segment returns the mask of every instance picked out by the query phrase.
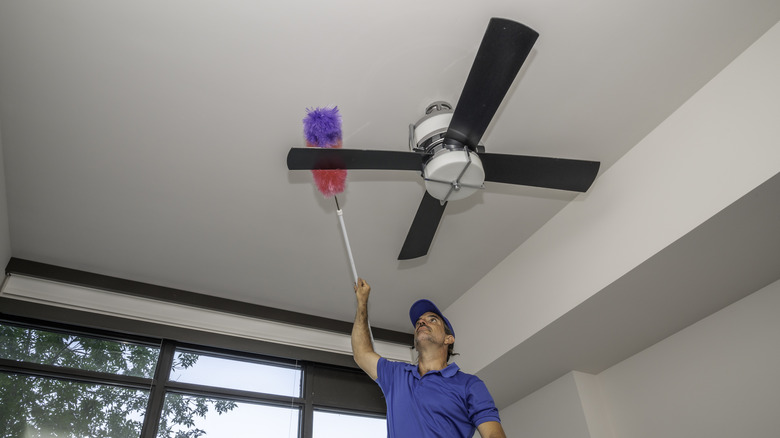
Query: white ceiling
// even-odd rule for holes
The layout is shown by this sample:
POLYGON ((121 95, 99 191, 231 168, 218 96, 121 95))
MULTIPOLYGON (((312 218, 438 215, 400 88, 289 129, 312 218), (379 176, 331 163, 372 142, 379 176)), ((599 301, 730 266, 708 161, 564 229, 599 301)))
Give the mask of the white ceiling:
MULTIPOLYGON (((0 3, 0 131, 4 156, 12 252, 16 257, 347 321, 354 317, 351 274, 332 199, 324 199, 313 186, 310 173, 288 171, 284 162, 289 147, 303 147, 302 122, 308 108, 337 104, 343 115, 344 148, 407 151, 408 125, 420 118, 427 104, 441 99, 455 104, 490 16, 520 20, 541 35, 482 142, 489 152, 600 160, 602 173, 780 19, 780 2, 773 0, 596 1, 560 0, 415 1, 375 2, 335 0, 330 2, 190 1, 12 0, 0 3)), ((423 192, 422 180, 414 172, 350 171, 346 192, 339 196, 358 272, 373 285, 371 324, 410 333, 407 306, 416 298, 429 297, 446 309, 576 196, 567 192, 486 183, 487 191, 449 205, 428 257, 399 263, 396 259, 423 192)))

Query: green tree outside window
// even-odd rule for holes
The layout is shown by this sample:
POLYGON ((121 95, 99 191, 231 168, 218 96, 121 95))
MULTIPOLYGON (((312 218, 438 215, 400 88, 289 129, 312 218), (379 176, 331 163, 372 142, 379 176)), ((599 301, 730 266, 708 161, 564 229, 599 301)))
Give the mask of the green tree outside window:
MULTIPOLYGON (((47 438, 52 437, 103 437, 122 438, 139 437, 149 397, 149 391, 112 385, 80 382, 70 379, 8 373, 0 373, 0 431, 3 437, 47 438)), ((124 376, 152 379, 159 357, 159 348, 139 344, 31 329, 0 324, 0 358, 16 361, 124 376)), ((192 427, 193 416, 205 417, 209 412, 223 413, 232 410, 237 404, 228 400, 215 400, 202 397, 187 397, 176 403, 166 403, 161 417, 167 419, 158 432, 158 438, 195 438, 205 435, 205 431, 192 427)), ((180 354, 173 363, 173 369, 191 367, 197 360, 197 354, 180 354)))

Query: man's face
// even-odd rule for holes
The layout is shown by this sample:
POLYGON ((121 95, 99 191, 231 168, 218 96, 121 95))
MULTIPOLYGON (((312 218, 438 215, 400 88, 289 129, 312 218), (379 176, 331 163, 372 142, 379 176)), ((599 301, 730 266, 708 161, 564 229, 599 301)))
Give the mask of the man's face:
POLYGON ((442 318, 438 315, 432 312, 427 312, 418 319, 415 326, 415 347, 421 342, 429 342, 444 345, 448 345, 454 342, 454 337, 451 335, 447 335, 445 331, 445 324, 442 318))

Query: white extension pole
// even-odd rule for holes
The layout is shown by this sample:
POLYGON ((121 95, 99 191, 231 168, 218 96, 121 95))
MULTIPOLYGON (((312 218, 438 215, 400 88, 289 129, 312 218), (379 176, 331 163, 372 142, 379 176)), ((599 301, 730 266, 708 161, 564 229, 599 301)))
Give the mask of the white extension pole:
MULTIPOLYGON (((347 233, 343 217, 343 213, 339 206, 337 198, 334 196, 337 208, 337 214, 338 218, 342 231, 343 238, 347 249, 348 256, 352 271, 354 284, 357 284, 358 280, 358 277, 347 233)), ((372 345, 374 344, 374 340, 370 324, 367 316, 367 323, 371 340, 372 345)))
POLYGON ((337 213, 340 224, 342 231, 343 238, 347 249, 349 261, 351 266, 353 276, 353 280, 355 284, 357 284, 358 278, 354 261, 344 221, 343 217, 343 213, 341 209, 337 207, 337 213))

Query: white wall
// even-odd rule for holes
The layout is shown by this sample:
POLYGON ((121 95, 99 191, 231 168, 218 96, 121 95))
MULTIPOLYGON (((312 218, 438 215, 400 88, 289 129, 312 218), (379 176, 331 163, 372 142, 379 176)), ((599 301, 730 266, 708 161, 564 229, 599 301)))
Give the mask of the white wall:
POLYGON ((589 432, 585 416, 578 392, 574 373, 569 373, 500 412, 503 427, 508 437, 522 438, 591 438, 589 432))
POLYGON ((502 424, 508 437, 521 438, 615 438, 607 408, 597 376, 574 371, 567 374, 501 411, 502 424))
POLYGON ((582 403, 583 411, 586 420, 590 438, 616 438, 612 425, 609 411, 605 402, 602 388, 598 377, 590 374, 573 372, 579 396, 582 403))
POLYGON ((748 437, 755 438, 777 438, 780 434, 780 280, 771 285, 716 313, 601 373, 599 379, 617 438, 690 438, 695 437, 718 438, 748 437))
POLYGON ((5 170, 2 146, 2 133, 0 130, 0 268, 4 269, 11 256, 11 249, 7 201, 5 175, 5 170))
POLYGON ((501 411, 501 415, 507 435, 517 438, 585 437, 590 438, 733 438, 737 437, 776 438, 780 435, 780 284, 779 280, 595 376, 578 373, 570 373, 501 411))

